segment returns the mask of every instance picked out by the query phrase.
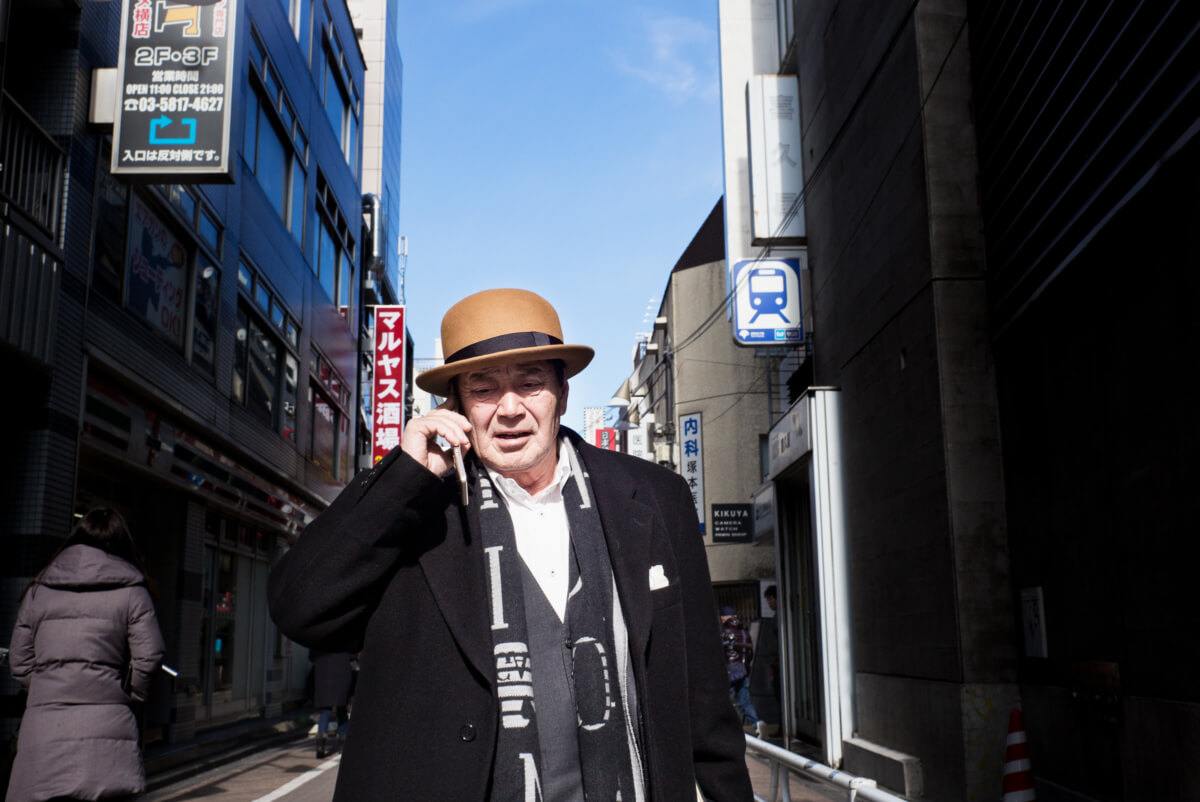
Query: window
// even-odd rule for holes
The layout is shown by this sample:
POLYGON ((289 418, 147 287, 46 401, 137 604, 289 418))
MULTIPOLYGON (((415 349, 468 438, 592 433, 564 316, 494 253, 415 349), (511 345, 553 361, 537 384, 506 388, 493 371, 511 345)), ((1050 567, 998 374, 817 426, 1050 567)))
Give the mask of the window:
POLYGON ((360 108, 359 91, 351 76, 344 52, 330 25, 324 32, 325 52, 320 72, 314 64, 314 75, 319 76, 325 112, 352 172, 358 176, 358 143, 360 108))
POLYGON ((256 34, 252 34, 250 90, 247 94, 247 109, 243 143, 243 157, 267 195, 272 205, 302 248, 304 240, 304 204, 306 181, 307 141, 286 92, 281 87, 277 72, 267 56, 256 34))
POLYGON ((120 301, 123 291, 124 261, 129 191, 128 185, 114 179, 109 171, 111 156, 111 137, 104 137, 100 144, 97 161, 96 205, 93 243, 92 274, 95 285, 116 301, 120 301))
POLYGON ((354 243, 345 217, 341 214, 331 190, 322 173, 317 172, 318 245, 317 254, 313 267, 322 286, 330 299, 348 323, 354 319, 352 315, 356 303, 357 287, 355 280, 355 258, 354 243))
POLYGON ((242 299, 239 304, 232 395, 234 400, 242 404, 264 423, 295 443, 299 363, 294 351, 298 343, 298 325, 277 296, 265 283, 254 268, 243 260, 239 265, 238 276, 242 299))
POLYGON ((326 359, 315 348, 310 357, 310 378, 308 399, 311 409, 310 449, 313 461, 328 473, 335 482, 349 480, 352 463, 352 439, 349 433, 351 419, 347 412, 350 401, 348 385, 326 359))
MULTIPOLYGON (((152 189, 176 213, 173 217, 158 210, 150 201, 151 196, 134 193, 128 203, 127 240, 121 227, 122 235, 114 238, 124 252, 124 304, 154 331, 184 353, 185 358, 210 375, 214 372, 220 294, 219 249, 221 232, 215 218, 191 191, 179 184, 152 189), (192 230, 186 233, 180 226, 181 221, 192 230)), ((115 254, 114 245, 102 242, 106 237, 98 230, 97 251, 104 251, 109 259, 115 254)), ((110 204, 106 213, 115 214, 115 205, 110 204)))

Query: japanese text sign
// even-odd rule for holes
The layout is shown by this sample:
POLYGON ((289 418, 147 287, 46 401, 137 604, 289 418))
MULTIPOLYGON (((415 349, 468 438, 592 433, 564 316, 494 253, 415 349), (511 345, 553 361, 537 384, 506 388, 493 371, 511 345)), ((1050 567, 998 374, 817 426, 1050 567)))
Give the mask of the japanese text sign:
POLYGON ((595 440, 594 445, 600 449, 618 451, 617 430, 614 428, 597 428, 594 433, 595 440))
POLYGON ((115 174, 167 175, 180 182, 194 176, 204 179, 228 179, 230 170, 230 101, 234 62, 236 0, 200 0, 194 4, 152 0, 123 0, 121 49, 118 69, 119 87, 111 170, 115 174))
POLYGON ((698 412, 680 416, 679 425, 681 456, 680 472, 686 481, 693 496, 701 532, 705 532, 705 515, 703 473, 703 456, 701 414, 698 412))
POLYGON ((373 429, 372 465, 376 464, 391 450, 399 445, 403 427, 405 408, 405 360, 406 356, 405 339, 404 306, 374 306, 374 353, 372 423, 373 429))

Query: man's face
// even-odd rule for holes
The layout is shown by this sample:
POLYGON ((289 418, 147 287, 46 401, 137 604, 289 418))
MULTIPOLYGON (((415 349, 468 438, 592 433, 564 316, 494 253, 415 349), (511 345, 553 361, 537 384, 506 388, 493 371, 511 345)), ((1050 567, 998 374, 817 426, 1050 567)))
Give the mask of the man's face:
POLYGON ((567 385, 565 379, 560 385, 553 367, 547 360, 504 365, 466 374, 459 381, 459 395, 464 414, 472 425, 470 436, 474 450, 485 465, 503 476, 513 479, 532 495, 550 485, 557 463, 557 437, 560 417, 566 411, 567 385))

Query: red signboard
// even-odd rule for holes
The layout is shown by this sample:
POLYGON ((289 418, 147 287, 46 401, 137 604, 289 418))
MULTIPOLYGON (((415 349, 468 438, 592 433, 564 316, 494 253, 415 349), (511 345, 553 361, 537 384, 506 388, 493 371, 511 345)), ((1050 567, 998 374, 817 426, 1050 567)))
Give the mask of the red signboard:
POLYGON ((595 430, 595 444, 599 449, 618 451, 617 436, 617 430, 614 428, 599 428, 595 430))
POLYGON ((378 463, 390 450, 399 445, 402 432, 405 406, 405 343, 404 306, 374 306, 375 318, 373 398, 373 438, 372 465, 378 463))

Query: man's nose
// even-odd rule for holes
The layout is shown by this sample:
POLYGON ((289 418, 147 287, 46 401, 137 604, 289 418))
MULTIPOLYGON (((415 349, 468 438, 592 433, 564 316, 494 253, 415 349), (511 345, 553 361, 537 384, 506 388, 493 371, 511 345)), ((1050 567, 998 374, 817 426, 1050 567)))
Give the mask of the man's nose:
POLYGON ((513 389, 508 389, 502 392, 497 407, 498 413, 504 416, 509 417, 521 414, 523 407, 522 400, 519 394, 513 389))

